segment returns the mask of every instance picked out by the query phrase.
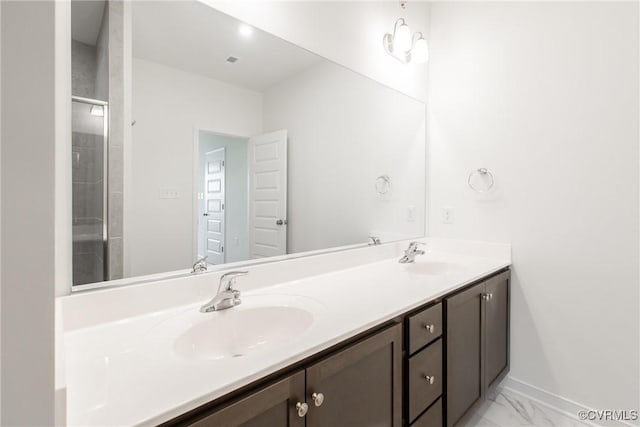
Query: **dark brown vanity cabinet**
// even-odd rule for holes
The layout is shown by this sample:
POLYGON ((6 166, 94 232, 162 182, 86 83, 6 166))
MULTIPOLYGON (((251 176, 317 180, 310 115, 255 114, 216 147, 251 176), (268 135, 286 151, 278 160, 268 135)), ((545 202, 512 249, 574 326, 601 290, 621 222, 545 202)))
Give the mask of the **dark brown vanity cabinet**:
POLYGON ((402 325, 396 324, 322 359, 277 382, 265 387, 208 414, 195 421, 180 424, 201 427, 336 427, 340 426, 359 427, 400 427, 402 422, 402 325))
POLYGON ((303 370, 298 372, 253 393, 206 416, 198 421, 185 424, 195 427, 264 427, 268 426, 279 427, 305 427, 304 418, 298 415, 298 411, 305 412, 308 406, 304 406, 305 375, 303 370))
POLYGON ((387 426, 400 427, 402 420, 402 326, 398 324, 317 363, 307 368, 307 397, 310 407, 306 427, 348 426, 352 427, 387 426), (323 402, 319 405, 315 397, 322 392, 323 402))
POLYGON ((430 427, 455 426, 468 418, 475 407, 484 401, 488 389, 496 385, 509 371, 509 322, 510 272, 504 270, 460 291, 451 293, 411 311, 384 326, 380 325, 358 336, 288 367, 252 385, 165 423, 172 426, 225 427, 430 427))
POLYGON ((468 417, 475 408, 485 400, 488 389, 494 386, 509 372, 509 322, 510 272, 506 271, 445 299, 446 332, 445 351, 446 381, 445 389, 446 399, 445 403, 446 423, 448 427, 454 426, 468 417))
POLYGON ((442 338, 443 325, 442 320, 442 304, 438 303, 417 312, 407 317, 406 324, 408 335, 406 348, 405 383, 406 419, 411 426, 442 427, 441 398, 443 389, 442 338))

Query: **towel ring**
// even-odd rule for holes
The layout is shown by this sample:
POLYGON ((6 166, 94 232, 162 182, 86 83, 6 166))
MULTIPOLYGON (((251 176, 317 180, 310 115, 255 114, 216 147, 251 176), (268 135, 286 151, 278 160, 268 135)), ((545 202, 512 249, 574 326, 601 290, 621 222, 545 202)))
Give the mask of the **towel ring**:
POLYGON ((479 193, 488 192, 493 187, 495 182, 493 174, 486 168, 480 168, 473 171, 469 174, 468 179, 468 184, 471 189, 479 193), (472 178, 477 174, 481 176, 481 177, 489 179, 489 183, 485 189, 479 189, 475 187, 472 183, 472 178))
POLYGON ((375 186, 376 190, 379 195, 383 195, 389 192, 391 183, 391 180, 389 176, 385 174, 385 175, 378 176, 375 181, 375 186))

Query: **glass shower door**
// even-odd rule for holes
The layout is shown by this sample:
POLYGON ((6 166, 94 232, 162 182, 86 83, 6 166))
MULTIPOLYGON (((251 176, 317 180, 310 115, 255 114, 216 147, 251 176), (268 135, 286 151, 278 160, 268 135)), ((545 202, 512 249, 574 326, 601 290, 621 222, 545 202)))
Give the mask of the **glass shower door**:
POLYGON ((106 180, 108 146, 107 123, 108 105, 102 101, 73 97, 72 102, 72 217, 73 255, 73 285, 80 285, 108 280, 107 201, 107 178, 106 180))

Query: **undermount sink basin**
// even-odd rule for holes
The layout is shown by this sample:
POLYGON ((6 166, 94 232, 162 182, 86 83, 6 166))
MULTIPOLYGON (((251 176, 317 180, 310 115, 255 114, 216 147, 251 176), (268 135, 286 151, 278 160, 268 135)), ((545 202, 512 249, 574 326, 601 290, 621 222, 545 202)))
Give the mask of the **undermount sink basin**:
POLYGON ((190 359, 203 359, 216 360, 231 357, 241 357, 251 352, 277 344, 290 339, 307 330, 313 322, 313 316, 308 311, 293 307, 260 307, 234 311, 235 307, 230 309, 221 311, 194 325, 178 337, 174 344, 174 350, 179 356, 190 359))
POLYGON ((408 265, 407 263, 407 268, 410 273, 424 275, 440 275, 449 273, 458 272, 462 271, 463 267, 459 264, 448 262, 427 260, 421 261, 417 261, 408 265))
POLYGON ((193 360, 212 361, 245 356, 251 353, 276 347, 303 334, 313 326, 315 317, 313 313, 325 307, 320 303, 305 297, 289 295, 254 295, 240 298, 244 301, 240 305, 224 310, 207 313, 198 312, 199 306, 189 308, 159 323, 147 333, 146 339, 152 343, 151 347, 156 354, 165 354, 168 350, 180 359, 193 360))

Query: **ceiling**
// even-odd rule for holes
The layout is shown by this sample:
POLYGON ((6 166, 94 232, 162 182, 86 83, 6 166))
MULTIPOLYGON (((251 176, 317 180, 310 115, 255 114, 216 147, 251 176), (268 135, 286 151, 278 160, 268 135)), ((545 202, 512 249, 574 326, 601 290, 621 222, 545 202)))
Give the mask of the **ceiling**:
POLYGON ((72 39, 76 40, 89 45, 95 45, 100 31, 105 7, 105 0, 73 0, 71 3, 71 12, 72 26, 71 24, 72 39))
POLYGON ((226 82, 257 91, 262 91, 322 60, 322 58, 290 43, 254 28, 252 35, 246 38, 239 33, 240 22, 210 7, 195 1, 142 1, 133 3, 133 56, 226 82), (237 62, 230 64, 225 60, 230 56, 238 58, 237 62))

